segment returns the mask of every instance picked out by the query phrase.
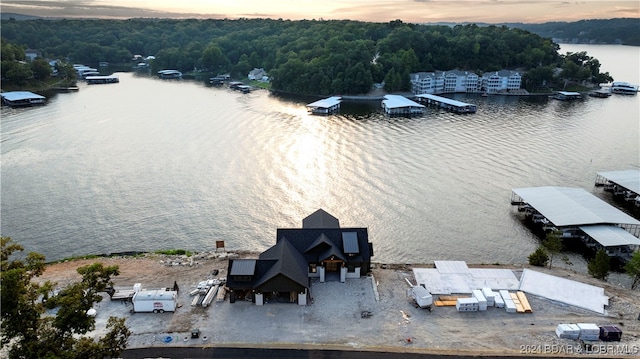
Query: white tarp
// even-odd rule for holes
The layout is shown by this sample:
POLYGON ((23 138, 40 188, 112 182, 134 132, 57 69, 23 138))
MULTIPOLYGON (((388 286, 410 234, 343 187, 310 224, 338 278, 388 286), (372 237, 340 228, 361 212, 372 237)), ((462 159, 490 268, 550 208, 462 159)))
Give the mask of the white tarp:
POLYGON ((453 294, 472 293, 472 290, 487 287, 497 291, 501 289, 515 290, 519 287, 519 282, 512 270, 495 268, 468 268, 464 261, 435 261, 436 268, 413 268, 413 273, 418 285, 423 285, 433 294, 453 294))
POLYGON ((524 269, 520 281, 519 289, 524 292, 567 304, 586 309, 605 315, 605 307, 609 302, 609 297, 605 296, 603 288, 594 286, 555 276, 546 274, 528 269, 524 269))

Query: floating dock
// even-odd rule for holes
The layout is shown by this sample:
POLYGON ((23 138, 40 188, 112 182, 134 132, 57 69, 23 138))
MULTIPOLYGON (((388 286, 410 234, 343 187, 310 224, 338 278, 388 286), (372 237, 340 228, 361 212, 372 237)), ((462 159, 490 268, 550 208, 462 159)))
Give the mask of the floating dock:
POLYGON ((425 109, 424 105, 417 103, 403 96, 399 95, 385 95, 382 101, 382 107, 387 115, 406 115, 423 114, 425 109))
POLYGON ((323 115, 327 115, 338 111, 340 108, 342 98, 339 96, 334 96, 328 98, 316 101, 312 103, 306 105, 306 106, 310 113, 314 114, 323 115))
POLYGON ((463 102, 439 96, 428 94, 415 95, 419 102, 424 103, 431 106, 435 106, 455 113, 462 114, 474 113, 478 110, 476 105, 463 102))

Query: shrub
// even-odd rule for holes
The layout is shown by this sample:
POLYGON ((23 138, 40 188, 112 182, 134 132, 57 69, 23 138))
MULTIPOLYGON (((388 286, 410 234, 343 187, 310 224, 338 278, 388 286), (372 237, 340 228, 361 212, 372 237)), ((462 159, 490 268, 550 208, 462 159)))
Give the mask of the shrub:
POLYGON ((533 265, 534 266, 545 267, 549 261, 549 257, 546 252, 542 247, 538 247, 533 253, 529 255, 528 260, 529 258, 529 264, 533 265))

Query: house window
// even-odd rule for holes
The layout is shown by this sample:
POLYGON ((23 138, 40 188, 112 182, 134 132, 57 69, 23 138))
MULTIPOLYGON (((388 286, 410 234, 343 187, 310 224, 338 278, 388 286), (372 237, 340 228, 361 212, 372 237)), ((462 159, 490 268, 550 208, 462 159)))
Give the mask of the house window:
POLYGON ((317 271, 317 265, 313 263, 311 264, 309 264, 309 273, 316 273, 317 271))

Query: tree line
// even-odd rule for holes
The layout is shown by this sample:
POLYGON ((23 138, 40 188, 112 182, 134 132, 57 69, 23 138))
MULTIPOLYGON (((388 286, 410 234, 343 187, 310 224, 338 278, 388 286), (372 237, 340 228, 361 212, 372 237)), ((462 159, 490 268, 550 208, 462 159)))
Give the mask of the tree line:
POLYGON ((535 33, 541 36, 555 39, 560 42, 565 43, 578 43, 617 44, 635 46, 640 46, 640 18, 616 18, 614 19, 600 19, 582 20, 574 22, 550 22, 539 24, 509 23, 504 24, 509 27, 520 28, 535 33))
POLYGON ((263 68, 270 74, 272 90, 300 94, 328 95, 333 94, 360 94, 368 92, 375 83, 384 83, 387 91, 410 91, 409 74, 414 72, 459 69, 481 73, 506 69, 518 70, 530 74, 525 80, 526 86, 533 88, 559 79, 553 69, 575 62, 579 69, 569 66, 570 81, 601 81, 609 75, 599 73, 599 62, 585 55, 569 58, 558 54, 559 46, 551 40, 521 29, 497 26, 458 25, 454 26, 406 24, 399 20, 383 23, 375 23, 344 20, 309 20, 293 21, 278 19, 201 20, 147 19, 113 20, 20 20, 2 20, 3 52, 2 77, 11 81, 9 66, 5 61, 5 43, 18 47, 36 49, 47 59, 66 59, 68 63, 96 64, 103 61, 116 64, 130 64, 135 55, 152 56, 151 70, 176 69, 183 72, 200 71, 212 73, 230 73, 237 78, 244 78, 252 68, 263 68))

